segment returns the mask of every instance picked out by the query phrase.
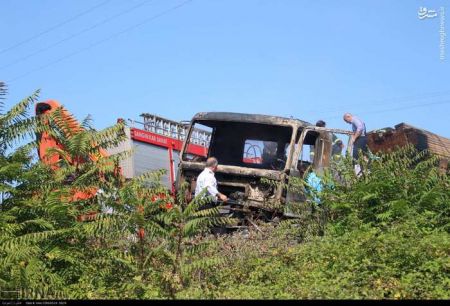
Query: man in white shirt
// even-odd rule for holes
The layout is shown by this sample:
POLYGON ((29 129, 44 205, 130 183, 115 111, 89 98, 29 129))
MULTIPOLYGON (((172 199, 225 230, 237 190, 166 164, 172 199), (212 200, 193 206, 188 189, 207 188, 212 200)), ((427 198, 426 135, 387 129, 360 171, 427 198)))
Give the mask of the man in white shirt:
POLYGON ((206 187, 207 191, 207 194, 217 199, 218 198, 224 202, 228 200, 227 196, 221 193, 217 189, 217 181, 214 175, 216 171, 218 166, 218 162, 216 158, 211 157, 207 159, 205 168, 200 174, 197 179, 195 191, 195 196, 198 196, 206 187))

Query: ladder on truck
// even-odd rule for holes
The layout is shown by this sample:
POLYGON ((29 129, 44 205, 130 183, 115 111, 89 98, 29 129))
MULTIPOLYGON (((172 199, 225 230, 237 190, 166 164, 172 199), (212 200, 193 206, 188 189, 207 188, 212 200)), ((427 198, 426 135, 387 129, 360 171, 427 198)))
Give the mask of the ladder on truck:
MULTIPOLYGON (((140 115, 143 119, 143 123, 144 130, 157 134, 165 136, 184 141, 188 132, 189 125, 184 123, 178 122, 155 115, 153 114, 145 113, 140 115)), ((211 136, 210 132, 198 129, 194 129, 191 135, 190 143, 198 145, 205 147, 209 147, 211 136)))

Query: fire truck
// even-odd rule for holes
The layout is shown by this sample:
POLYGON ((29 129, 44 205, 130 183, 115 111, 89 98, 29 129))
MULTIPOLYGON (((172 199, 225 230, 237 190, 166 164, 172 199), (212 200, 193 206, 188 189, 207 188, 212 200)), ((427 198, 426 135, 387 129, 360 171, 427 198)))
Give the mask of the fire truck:
MULTIPOLYGON (((189 123, 178 122, 152 114, 144 113, 140 115, 143 120, 134 120, 128 119, 127 126, 125 130, 127 137, 118 147, 107 150, 111 154, 126 151, 131 151, 132 153, 129 157, 121 161, 120 165, 122 170, 122 175, 126 178, 132 178, 148 171, 154 170, 165 169, 166 173, 162 178, 162 182, 170 191, 175 192, 175 180, 179 162, 179 156, 189 128, 189 123)), ((207 131, 196 129, 191 132, 189 144, 185 151, 191 158, 207 156, 211 134, 207 131)))

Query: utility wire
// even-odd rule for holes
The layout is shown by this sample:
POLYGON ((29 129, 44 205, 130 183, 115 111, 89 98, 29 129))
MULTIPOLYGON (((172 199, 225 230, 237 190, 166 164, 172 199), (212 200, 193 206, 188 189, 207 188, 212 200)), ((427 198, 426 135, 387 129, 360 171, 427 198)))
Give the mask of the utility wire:
POLYGON ((113 20, 138 8, 144 5, 153 0, 145 0, 130 8, 103 20, 72 35, 67 37, 52 44, 46 47, 40 49, 30 54, 20 58, 13 62, 9 64, 0 67, 0 70, 2 70, 24 61, 32 57, 50 49, 72 39, 92 30, 113 20))
POLYGON ((0 50, 0 54, 2 54, 14 49, 33 40, 46 34, 64 25, 85 15, 105 5, 112 0, 106 0, 90 8, 59 23, 54 25, 47 29, 35 35, 17 43, 7 48, 0 50))
POLYGON ((92 48, 108 41, 123 34, 133 30, 136 28, 174 11, 180 8, 188 3, 194 0, 187 0, 162 12, 152 16, 138 23, 112 35, 102 40, 100 40, 84 48, 78 50, 74 52, 60 58, 54 61, 42 66, 27 72, 12 79, 6 82, 10 83, 29 75, 33 73, 44 69, 76 55, 92 48))
MULTIPOLYGON (((447 101, 430 102, 432 103, 419 104, 406 106, 394 108, 380 110, 368 111, 361 112, 361 114, 372 114, 383 113, 393 111, 405 110, 406 109, 415 108, 433 105, 445 104, 449 104, 450 102, 450 100, 445 100, 447 101)), ((334 116, 326 117, 323 119, 331 119, 340 117, 342 115, 338 115, 334 116)))
POLYGON ((362 107, 367 108, 368 105, 384 105, 401 102, 407 102, 425 99, 443 96, 450 94, 450 90, 446 90, 446 91, 426 93, 415 95, 397 98, 388 98, 379 100, 367 101, 363 101, 356 104, 340 105, 336 108, 323 110, 318 109, 312 110, 305 110, 304 112, 312 113, 317 114, 321 114, 332 113, 340 111, 345 108, 353 108, 351 107, 361 108, 362 107))

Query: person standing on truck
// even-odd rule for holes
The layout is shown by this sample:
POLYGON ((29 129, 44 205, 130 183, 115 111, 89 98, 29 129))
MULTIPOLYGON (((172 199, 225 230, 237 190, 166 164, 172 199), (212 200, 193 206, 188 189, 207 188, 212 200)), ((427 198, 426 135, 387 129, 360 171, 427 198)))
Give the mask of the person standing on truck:
POLYGON ((343 141, 340 139, 336 137, 337 138, 333 141, 332 148, 332 154, 331 152, 332 157, 340 158, 342 155, 342 151, 344 147, 343 141))
POLYGON ((326 127, 326 122, 322 120, 318 120, 315 125, 318 127, 326 127))
MULTIPOLYGON (((336 155, 339 154, 340 156, 342 150, 341 145, 342 144, 342 140, 338 139, 338 137, 333 133, 331 133, 332 139, 332 155, 336 155), (338 151, 340 148, 341 150, 341 151, 338 151), (339 142, 340 140, 340 144, 339 142)), ((322 120, 318 120, 314 126, 326 128, 326 122, 322 120)), ((311 146, 310 153, 310 159, 312 163, 314 159, 314 146, 311 146)))
MULTIPOLYGON (((319 127, 324 127, 325 129, 326 125, 326 122, 322 120, 318 120, 316 123, 316 126, 319 127)), ((334 133, 331 133, 332 137, 333 144, 335 143, 338 138, 334 133)))
POLYGON ((361 149, 363 153, 367 153, 367 139, 365 123, 360 119, 353 115, 349 113, 345 113, 343 117, 345 122, 352 125, 352 131, 355 133, 351 137, 350 141, 350 145, 353 145, 353 153, 352 155, 354 159, 358 159, 359 155, 359 150, 361 149))
POLYGON ((214 157, 209 157, 206 162, 206 166, 204 170, 200 174, 197 179, 195 191, 195 196, 198 196, 206 187, 207 191, 207 195, 211 196, 216 199, 219 199, 225 202, 228 200, 227 196, 219 192, 217 188, 217 181, 215 177, 215 173, 217 170, 218 164, 218 160, 214 157))

